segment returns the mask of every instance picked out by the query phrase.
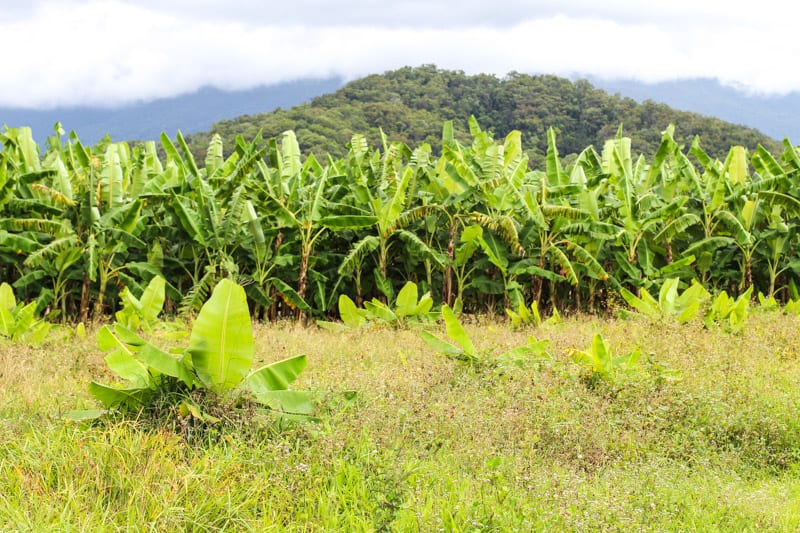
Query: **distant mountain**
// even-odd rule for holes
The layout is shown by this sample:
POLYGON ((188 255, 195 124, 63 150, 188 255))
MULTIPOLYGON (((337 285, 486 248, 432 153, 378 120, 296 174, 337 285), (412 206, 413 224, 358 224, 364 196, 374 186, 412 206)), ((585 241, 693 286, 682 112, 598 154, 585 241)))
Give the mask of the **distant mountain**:
MULTIPOLYGON (((31 126, 39 143, 52 134, 54 123, 61 121, 66 131, 75 130, 85 144, 93 144, 108 133, 114 140, 157 139, 163 130, 173 137, 178 129, 187 134, 195 134, 195 144, 207 141, 209 131, 231 132, 238 131, 247 137, 262 128, 261 118, 269 116, 265 135, 278 135, 282 129, 305 127, 305 121, 312 119, 320 122, 313 128, 306 128, 307 146, 345 143, 352 132, 374 130, 381 125, 388 134, 393 129, 410 139, 437 140, 440 118, 466 122, 465 112, 478 115, 482 124, 501 134, 504 130, 500 110, 513 100, 524 106, 515 116, 506 109, 506 118, 528 133, 529 141, 541 145, 543 138, 538 128, 554 125, 565 133, 576 121, 590 122, 598 117, 567 110, 560 117, 551 112, 538 119, 519 120, 522 113, 531 111, 532 100, 497 90, 496 84, 519 88, 521 81, 531 81, 523 75, 513 74, 505 82, 489 75, 469 77, 456 73, 439 77, 438 81, 452 84, 452 98, 459 99, 460 103, 448 103, 443 92, 430 93, 435 87, 419 87, 421 99, 399 88, 384 87, 397 82, 398 74, 385 73, 386 84, 371 76, 354 82, 349 91, 344 91, 344 83, 340 78, 306 79, 240 91, 229 91, 207 87, 192 93, 118 108, 70 107, 42 110, 0 107, 0 126, 31 126), (424 114, 412 117, 394 113, 398 98, 424 114), (355 109, 337 107, 343 97, 355 109), (357 99, 364 97, 372 110, 358 105, 357 99), (371 93, 360 90, 365 83, 374 85, 371 93), (318 103, 291 109, 319 97, 318 103), (322 141, 321 136, 332 137, 327 144, 322 141), (324 118, 323 109, 332 111, 324 118), (441 112, 433 110, 443 104, 441 112)), ((628 80, 587 79, 593 86, 620 98, 615 107, 628 109, 627 98, 640 103, 648 100, 757 129, 773 139, 787 137, 800 144, 800 93, 777 96, 750 95, 711 79, 699 79, 649 84, 628 80)), ((563 91, 565 95, 550 94, 548 105, 570 106, 566 99, 596 94, 579 85, 579 90, 557 82, 555 77, 533 77, 542 80, 549 79, 550 91, 563 91)), ((596 142, 584 125, 584 131, 575 142, 596 142)), ((636 121, 624 120, 626 130, 644 126, 637 116, 636 121)), ((683 120, 677 120, 678 133, 691 134, 683 120)), ((665 119, 664 108, 650 108, 658 120, 665 119)), ((611 113, 604 135, 609 133, 617 114, 611 113)), ((664 124, 653 123, 652 139, 664 124)), ((420 69, 401 69, 395 72, 413 72, 420 69)))
POLYGON ((782 96, 749 94, 732 87, 726 86, 713 79, 696 79, 647 84, 631 80, 607 80, 589 77, 590 82, 612 94, 618 93, 640 102, 648 100, 664 103, 678 109, 696 112, 712 116, 737 124, 742 124, 759 130, 779 140, 787 137, 795 144, 800 143, 800 92, 793 92, 782 96))
POLYGON ((209 87, 203 88, 193 93, 115 108, 105 109, 93 107, 68 107, 49 110, 36 110, 0 107, 0 125, 11 127, 28 126, 32 127, 35 138, 40 144, 53 133, 54 124, 60 121, 66 131, 74 130, 84 144, 93 145, 105 135, 110 135, 113 140, 155 140, 163 130, 173 137, 179 129, 186 134, 207 130, 217 121, 233 117, 295 106, 322 94, 334 91, 344 83, 338 78, 323 79, 308 79, 238 91, 226 91, 209 87))
POLYGON ((585 80, 572 81, 556 76, 512 73, 502 78, 487 74, 467 75, 463 72, 439 69, 431 64, 419 67, 407 67, 354 80, 336 91, 290 109, 233 118, 215 123, 210 131, 192 135, 188 141, 196 156, 203 157, 213 133, 219 133, 227 150, 232 148, 237 134, 249 139, 261 131, 266 138, 278 136, 287 129, 295 130, 301 149, 320 155, 341 156, 354 133, 364 134, 375 147, 381 143, 381 130, 388 138, 414 146, 424 142, 439 150, 443 121, 453 120, 456 135, 465 140, 469 138, 467 122, 471 115, 476 117, 481 127, 492 131, 498 139, 515 129, 522 132, 523 145, 533 161, 544 156, 547 149, 547 129, 552 126, 556 130, 559 152, 563 155, 579 152, 591 144, 601 150, 604 141, 615 135, 620 125, 632 139, 634 151, 652 155, 660 144, 663 130, 671 123, 676 124, 676 139, 687 145, 700 134, 703 148, 715 157, 724 158, 732 145, 742 145, 752 149, 761 144, 771 150, 781 150, 776 140, 754 129, 696 113, 681 111, 653 101, 638 103, 634 99, 611 95, 585 80))

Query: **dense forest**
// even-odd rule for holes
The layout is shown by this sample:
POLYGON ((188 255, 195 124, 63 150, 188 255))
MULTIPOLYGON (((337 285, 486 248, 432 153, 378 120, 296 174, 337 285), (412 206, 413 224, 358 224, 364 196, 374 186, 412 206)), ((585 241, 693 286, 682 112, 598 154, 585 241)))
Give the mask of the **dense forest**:
POLYGON ((675 140, 688 146, 696 135, 703 137, 704 147, 712 157, 724 158, 732 144, 754 149, 759 143, 774 153, 782 150, 777 142, 756 130, 694 113, 678 111, 651 101, 641 103, 618 95, 612 96, 583 80, 575 82, 551 75, 534 76, 512 72, 502 79, 486 74, 469 76, 462 72, 438 69, 434 66, 408 67, 353 81, 334 93, 321 96, 308 103, 286 110, 279 109, 269 113, 242 116, 215 124, 210 132, 192 135, 188 140, 196 158, 203 157, 213 134, 220 134, 226 147, 234 147, 236 135, 252 140, 260 131, 265 138, 275 137, 288 130, 294 130, 303 152, 341 157, 347 152, 346 145, 354 134, 365 134, 375 148, 381 143, 380 129, 392 140, 411 146, 429 142, 436 154, 441 150, 441 124, 452 119, 457 139, 469 139, 468 118, 474 115, 484 128, 500 138, 515 130, 522 132, 522 143, 532 163, 541 162, 547 149, 547 128, 553 127, 558 136, 560 152, 565 155, 579 153, 588 145, 600 146, 622 126, 626 136, 631 138, 633 151, 652 155, 661 143, 663 130, 669 123, 680 124, 675 140))

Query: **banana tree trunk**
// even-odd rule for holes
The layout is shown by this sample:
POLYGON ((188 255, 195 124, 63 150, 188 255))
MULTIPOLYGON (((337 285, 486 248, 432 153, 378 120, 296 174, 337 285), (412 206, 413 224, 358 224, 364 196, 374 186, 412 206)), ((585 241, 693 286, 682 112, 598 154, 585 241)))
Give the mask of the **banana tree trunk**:
POLYGON ((93 319, 96 323, 101 320, 103 316, 104 302, 109 276, 107 271, 101 266, 99 270, 100 283, 99 287, 98 296, 93 309, 93 319))
POLYGON ((88 323, 89 313, 89 282, 90 282, 88 274, 84 270, 83 276, 81 293, 80 310, 80 321, 84 323, 88 323))
POLYGON ((445 267, 442 299, 449 307, 452 303, 452 277, 453 275, 452 266, 454 259, 455 241, 457 226, 451 226, 447 251, 448 260, 445 267))
MULTIPOLYGON (((307 273, 309 261, 310 250, 303 250, 299 269, 298 284, 298 294, 301 300, 305 300, 305 296, 307 288, 307 273)), ((297 308, 295 314, 296 319, 300 321, 304 326, 306 323, 307 313, 301 309, 297 308)))

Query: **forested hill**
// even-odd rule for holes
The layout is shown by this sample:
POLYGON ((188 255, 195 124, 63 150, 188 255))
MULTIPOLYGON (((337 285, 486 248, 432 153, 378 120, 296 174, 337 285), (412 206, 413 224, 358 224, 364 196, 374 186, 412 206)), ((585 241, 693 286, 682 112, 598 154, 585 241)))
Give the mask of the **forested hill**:
POLYGON ((356 80, 335 92, 318 97, 306 104, 262 114, 242 116, 214 124, 211 131, 192 135, 189 142, 197 155, 203 155, 213 133, 220 133, 226 147, 233 147, 236 134, 251 140, 260 130, 267 139, 289 129, 295 130, 302 149, 320 155, 327 153, 341 157, 353 133, 364 133, 375 146, 380 143, 379 127, 392 140, 401 140, 412 146, 427 141, 438 151, 443 121, 453 120, 458 131, 467 139, 467 119, 474 114, 483 129, 491 130, 497 138, 519 129, 523 135, 523 146, 535 160, 546 152, 546 129, 552 125, 558 133, 558 147, 561 154, 578 153, 590 144, 601 147, 604 140, 613 137, 621 123, 626 135, 632 137, 634 151, 653 155, 661 140, 661 133, 670 122, 677 125, 676 138, 688 145, 695 135, 700 135, 704 149, 716 157, 724 158, 732 145, 743 145, 752 149, 760 143, 773 152, 780 152, 777 141, 753 129, 694 113, 673 110, 669 106, 649 101, 640 104, 632 99, 609 94, 582 80, 576 82, 550 75, 529 75, 512 73, 501 79, 491 75, 467 75, 459 71, 440 70, 431 65, 413 68, 408 67, 356 80))

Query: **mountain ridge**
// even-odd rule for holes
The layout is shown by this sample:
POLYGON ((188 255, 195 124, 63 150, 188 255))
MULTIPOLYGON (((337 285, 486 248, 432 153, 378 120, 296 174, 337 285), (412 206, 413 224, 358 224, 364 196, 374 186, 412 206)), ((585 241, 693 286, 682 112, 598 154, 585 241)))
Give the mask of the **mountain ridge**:
POLYGON ((202 156, 213 134, 220 134, 226 147, 233 147, 236 135, 251 138, 260 133, 265 137, 274 137, 289 129, 294 129, 302 150, 320 155, 340 156, 353 134, 364 134, 374 147, 379 145, 382 134, 410 145, 429 143, 436 152, 441 141, 442 122, 452 119, 457 136, 468 138, 467 118, 474 115, 481 126, 500 138, 515 129, 522 132, 523 145, 533 160, 543 156, 547 148, 546 130, 552 126, 557 131, 559 151, 563 155, 579 152, 589 145, 599 148, 623 126, 625 135, 632 138, 634 151, 641 153, 653 153, 660 143, 663 131, 671 122, 677 125, 676 141, 689 145, 696 135, 700 135, 705 149, 714 156, 724 158, 730 146, 739 144, 753 149, 760 143, 770 150, 780 150, 776 140, 752 128, 734 125, 716 118, 678 110, 651 100, 638 103, 633 99, 610 94, 585 80, 574 81, 553 75, 530 75, 513 72, 502 78, 487 74, 467 75, 463 71, 443 70, 431 65, 407 67, 354 80, 339 89, 292 108, 216 122, 209 131, 191 135, 190 145, 196 156, 202 156))
MULTIPOLYGON (((330 95, 347 87, 341 78, 304 79, 246 90, 234 91, 205 87, 193 93, 111 109, 85 107, 36 110, 0 107, 0 123, 10 127, 31 126, 38 142, 43 143, 46 137, 52 134, 54 123, 61 122, 66 130, 74 130, 85 144, 94 144, 107 134, 114 140, 134 140, 157 139, 162 131, 173 137, 178 130, 199 140, 208 138, 208 132, 218 130, 221 124, 234 122, 241 117, 279 112, 288 113, 296 106, 306 104, 315 98, 330 99, 330 95)), ((639 103, 663 103, 675 108, 699 113, 758 130, 776 140, 787 137, 793 140, 800 138, 800 93, 775 96, 749 95, 712 79, 697 79, 649 84, 628 80, 608 80, 596 77, 587 77, 592 86, 624 100, 628 98, 639 103)), ((485 75, 477 75, 483 79, 506 79, 485 75)), ((385 106, 386 102, 374 97, 372 101, 385 106)), ((467 117, 448 117, 465 122, 467 117)), ((371 76, 350 82, 357 84, 371 76)), ((284 124, 288 128, 293 126, 290 120, 284 124)), ((520 75, 512 72, 506 78, 520 75)), ((678 121, 679 132, 683 125, 678 121)))

